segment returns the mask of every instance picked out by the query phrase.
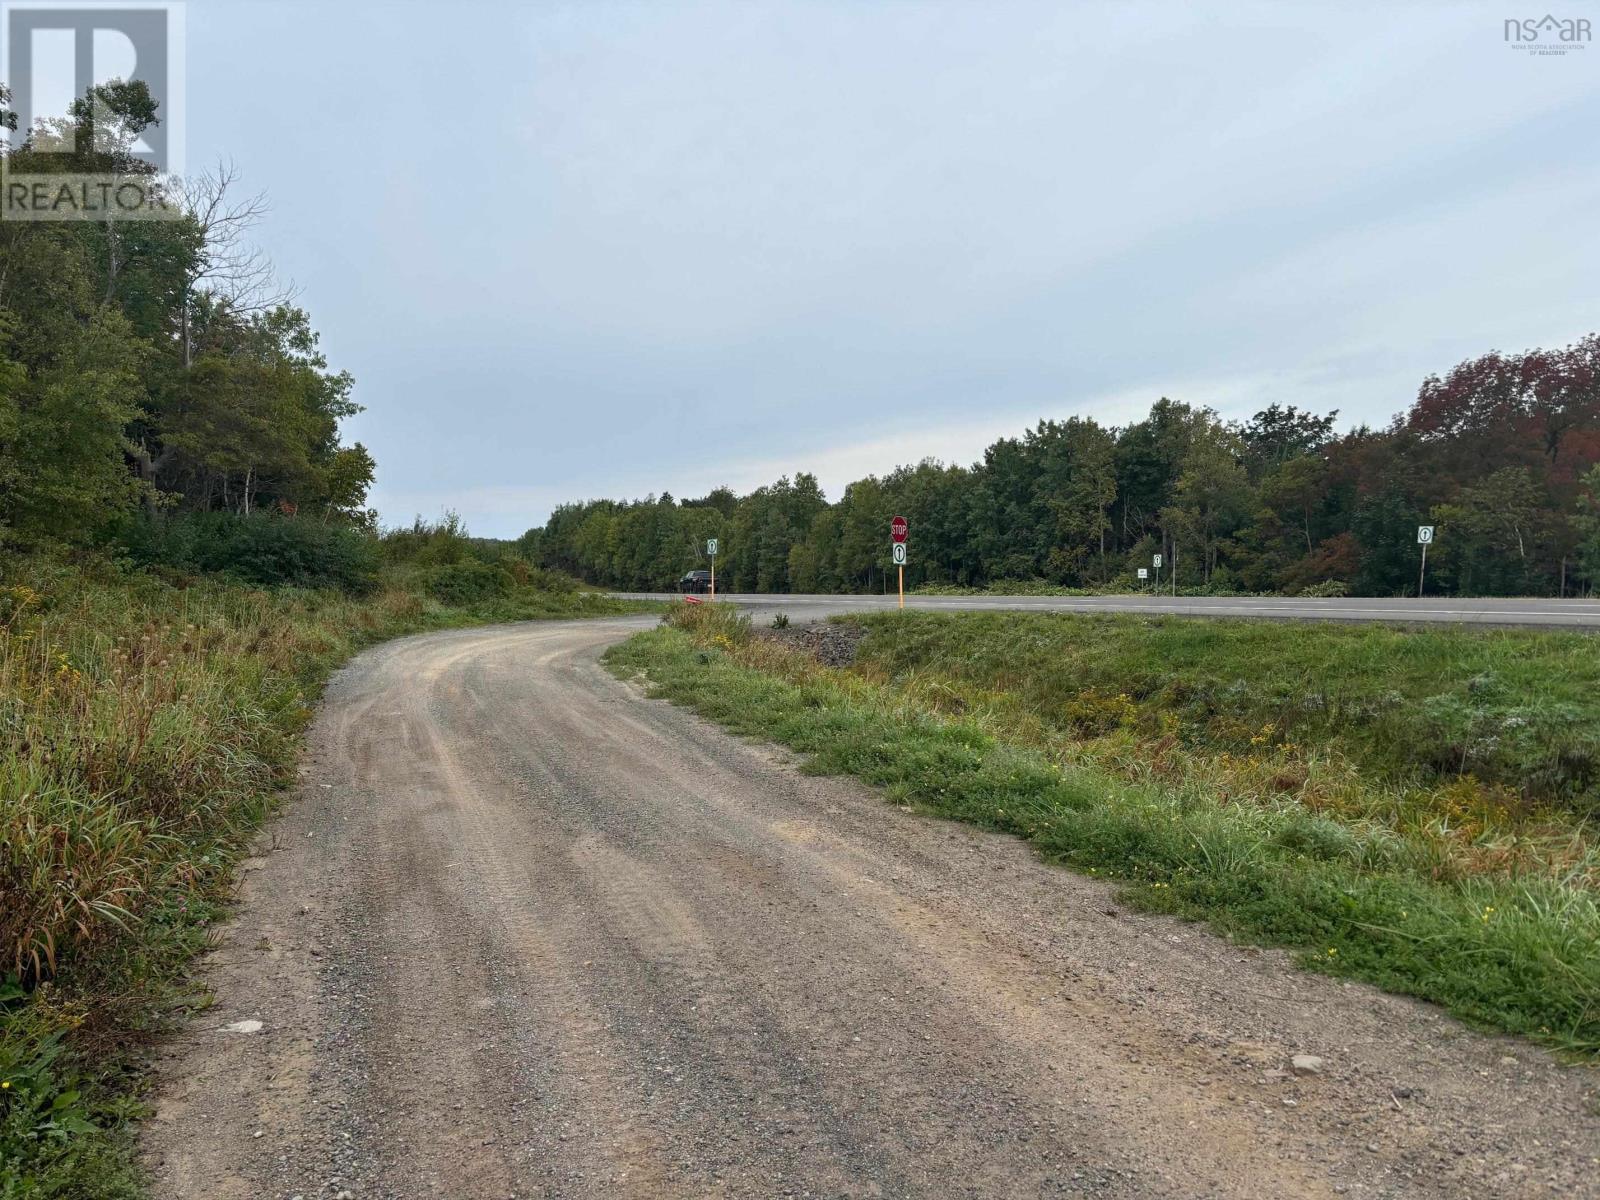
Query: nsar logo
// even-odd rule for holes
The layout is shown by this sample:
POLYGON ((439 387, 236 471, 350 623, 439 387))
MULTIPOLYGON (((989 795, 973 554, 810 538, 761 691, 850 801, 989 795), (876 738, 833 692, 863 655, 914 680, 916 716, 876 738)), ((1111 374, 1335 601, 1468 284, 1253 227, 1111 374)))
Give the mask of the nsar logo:
POLYGON ((1592 39, 1592 24, 1589 18, 1559 18, 1547 13, 1543 18, 1529 19, 1506 18, 1503 23, 1503 40, 1513 48, 1539 55, 1564 55, 1584 48, 1592 39))

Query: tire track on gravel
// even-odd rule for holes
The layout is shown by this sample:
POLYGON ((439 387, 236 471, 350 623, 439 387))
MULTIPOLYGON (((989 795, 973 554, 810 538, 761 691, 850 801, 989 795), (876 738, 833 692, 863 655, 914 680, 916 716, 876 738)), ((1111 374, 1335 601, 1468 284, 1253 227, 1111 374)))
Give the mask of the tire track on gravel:
POLYGON ((1541 1197, 1600 1196, 1592 1072, 1566 1069, 1523 1044, 1471 1034, 1426 1006, 1292 970, 1283 956, 1235 946, 1170 920, 1118 912, 1106 885, 1041 865, 1017 841, 899 812, 853 782, 801 776, 782 752, 737 741, 605 674, 598 653, 646 620, 513 626, 408 639, 366 652, 333 682, 312 734, 301 798, 274 828, 244 886, 244 905, 210 971, 218 1006, 170 1048, 160 1108, 145 1137, 158 1198, 232 1197, 687 1196, 1541 1197), (1302 1049, 1328 1058, 1323 1075, 1298 1080, 1280 1069, 1302 1049), (226 1034, 220 1027, 243 1018, 265 1022, 259 1035, 226 1034))

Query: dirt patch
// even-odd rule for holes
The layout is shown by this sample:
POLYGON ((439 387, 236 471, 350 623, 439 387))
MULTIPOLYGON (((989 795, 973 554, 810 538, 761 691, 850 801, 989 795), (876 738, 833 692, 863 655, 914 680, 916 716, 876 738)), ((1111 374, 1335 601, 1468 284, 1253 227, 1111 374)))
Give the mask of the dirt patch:
POLYGON ((754 630, 757 637, 804 651, 825 666, 837 668, 848 667, 855 662, 860 644, 869 631, 863 626, 852 622, 824 622, 754 630))

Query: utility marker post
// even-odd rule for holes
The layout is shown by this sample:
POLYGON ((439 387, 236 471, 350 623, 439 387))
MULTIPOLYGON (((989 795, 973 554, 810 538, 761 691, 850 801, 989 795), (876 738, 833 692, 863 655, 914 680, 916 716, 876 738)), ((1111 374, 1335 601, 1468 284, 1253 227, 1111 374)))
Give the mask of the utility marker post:
POLYGON ((895 516, 891 522, 892 559, 897 567, 898 583, 899 609, 904 610, 904 567, 907 561, 908 522, 902 516, 895 516))
POLYGON ((706 551, 710 561, 709 598, 714 602, 716 593, 715 572, 715 562, 720 542, 715 537, 707 540, 706 551))
POLYGON ((1434 538, 1435 526, 1418 526, 1417 540, 1421 547, 1421 564, 1419 572, 1419 588, 1418 595, 1419 599, 1423 596, 1428 548, 1434 538))

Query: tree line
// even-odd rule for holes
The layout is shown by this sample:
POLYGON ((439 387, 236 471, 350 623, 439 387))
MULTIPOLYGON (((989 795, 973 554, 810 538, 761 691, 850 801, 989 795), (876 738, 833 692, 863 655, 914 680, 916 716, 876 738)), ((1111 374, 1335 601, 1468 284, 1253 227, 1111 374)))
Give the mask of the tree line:
MULTIPOLYGON (((1416 526, 1435 524, 1429 588, 1465 594, 1566 594, 1593 589, 1600 565, 1600 334, 1560 349, 1484 355, 1424 381, 1414 403, 1385 428, 1336 432, 1336 418, 1274 403, 1245 422, 1226 422, 1210 409, 1161 398, 1143 420, 1113 428, 1084 417, 1044 420, 1018 437, 999 439, 970 467, 926 461, 854 482, 831 504, 805 472, 739 496, 724 487, 696 499, 600 500, 562 506, 515 547, 531 561, 616 588, 659 589, 703 562, 706 538, 721 538, 720 579, 731 588, 772 592, 878 590, 888 563, 887 522, 897 513, 911 520, 909 583, 981 586, 1026 581, 1090 588, 1125 585, 1160 552, 1186 589, 1404 594, 1417 589, 1416 526)), ((246 240, 264 205, 222 167, 171 197, 182 216, 167 221, 0 222, 0 545, 14 551, 61 543, 120 547, 144 558, 223 568, 248 552, 261 579, 286 555, 309 553, 299 530, 372 530, 376 517, 364 507, 375 464, 361 444, 343 445, 338 424, 356 411, 349 374, 330 369, 307 315, 246 240), (286 525, 239 548, 233 517, 286 525)), ((136 175, 150 170, 126 149, 159 115, 143 84, 114 82, 92 89, 51 134, 61 152, 40 153, 30 133, 4 155, 17 174, 136 175)), ((333 563, 330 578, 360 577, 350 545, 330 543, 309 557, 333 563)), ((0 123, 12 120, 0 85, 0 123)))
MULTIPOLYGON (((370 526, 364 500, 375 468, 363 446, 341 444, 338 422, 355 412, 349 375, 329 369, 308 317, 245 237, 264 210, 260 196, 240 196, 232 169, 222 167, 168 195, 176 220, 0 221, 0 544, 15 552, 50 545, 96 545, 134 536, 134 527, 188 514, 275 515, 323 525, 370 526)), ((58 148, 43 153, 33 130, 4 155, 14 174, 136 176, 151 171, 128 147, 159 116, 145 84, 114 82, 91 89, 48 134, 58 148)), ((0 85, 0 121, 15 129, 5 89, 0 85)))
POLYGON ((898 513, 911 522, 909 584, 992 585, 1032 581, 1083 588, 1125 587, 1159 552, 1185 590, 1387 595, 1417 594, 1420 525, 1437 527, 1428 563, 1428 591, 1476 595, 1569 595, 1593 591, 1600 568, 1600 334, 1560 349, 1486 354, 1423 381, 1415 402, 1386 427, 1336 432, 1337 413, 1318 414, 1274 403, 1243 422, 1224 420, 1212 409, 1162 397, 1140 421, 1116 428, 1082 417, 1043 420, 1020 436, 999 439, 970 467, 927 460, 853 482, 830 504, 812 475, 800 473, 740 496, 723 487, 697 499, 594 500, 564 505, 520 540, 532 560, 613 588, 668 588, 684 570, 704 566, 704 540, 719 537, 718 583, 741 592, 861 592, 882 588, 889 559, 888 523, 898 513))

